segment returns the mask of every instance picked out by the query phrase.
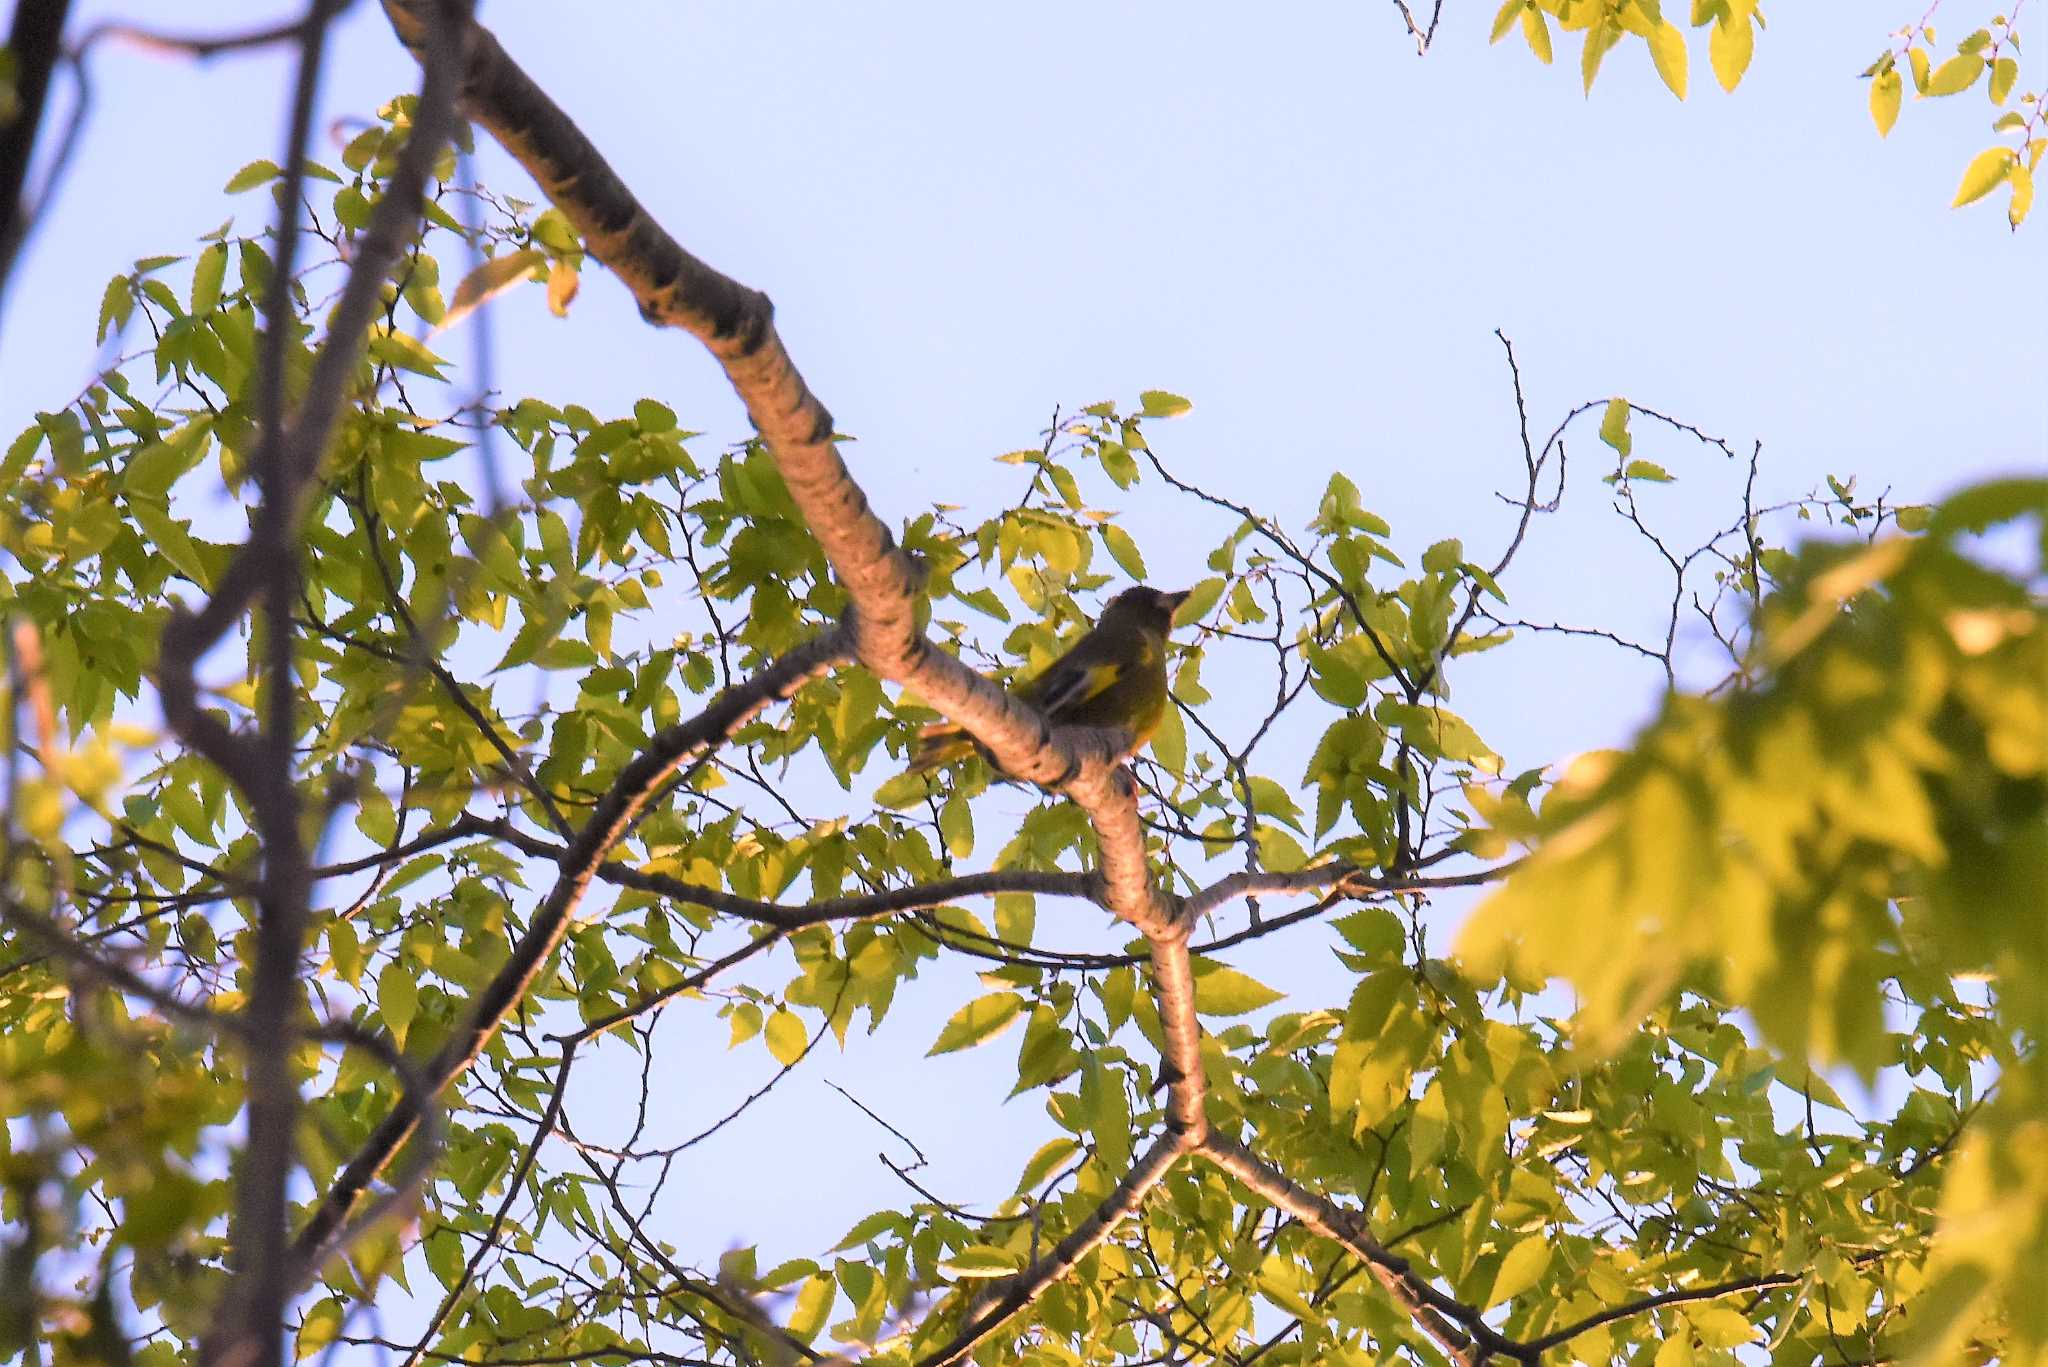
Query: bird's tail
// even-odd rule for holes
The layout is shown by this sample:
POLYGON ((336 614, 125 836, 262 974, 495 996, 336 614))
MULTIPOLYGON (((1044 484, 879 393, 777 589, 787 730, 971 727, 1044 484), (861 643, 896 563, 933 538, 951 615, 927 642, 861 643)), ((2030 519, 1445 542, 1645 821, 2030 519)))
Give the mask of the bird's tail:
POLYGON ((914 774, 926 772, 969 757, 977 751, 974 741, 959 727, 944 723, 933 723, 922 728, 914 754, 906 773, 914 774))

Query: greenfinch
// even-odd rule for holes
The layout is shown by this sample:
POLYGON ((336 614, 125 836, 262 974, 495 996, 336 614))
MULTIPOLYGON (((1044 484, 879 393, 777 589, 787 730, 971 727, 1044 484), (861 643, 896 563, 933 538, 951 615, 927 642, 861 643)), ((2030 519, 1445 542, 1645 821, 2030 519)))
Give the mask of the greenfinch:
MULTIPOLYGON (((1124 590, 1109 601, 1096 624, 1044 670, 1012 690, 1015 697, 1034 706, 1056 725, 1125 729, 1132 737, 1127 755, 1142 747, 1157 729, 1169 701, 1166 642, 1176 613, 1189 591, 1165 592, 1141 586, 1124 590)), ((908 773, 919 773, 965 758, 978 750, 974 740, 958 727, 940 722, 923 729, 908 773)))

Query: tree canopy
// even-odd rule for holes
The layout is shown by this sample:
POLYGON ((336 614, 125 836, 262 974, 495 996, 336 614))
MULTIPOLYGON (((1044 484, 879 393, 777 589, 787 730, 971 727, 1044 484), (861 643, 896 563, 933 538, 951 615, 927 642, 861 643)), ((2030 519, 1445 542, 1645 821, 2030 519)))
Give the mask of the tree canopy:
MULTIPOLYGON (((861 473, 888 456, 847 441, 783 344, 766 297, 696 258, 462 4, 387 0, 424 77, 325 166, 308 151, 325 4, 292 29, 304 69, 288 154, 234 171, 225 190, 278 213, 111 279, 98 331, 143 344, 14 438, 1 456, 9 734, 0 1031, 5 1137, 0 1346, 53 1360, 251 1363, 381 1347, 410 1361, 760 1363, 2025 1362, 2048 1348, 2048 1086, 2048 695, 2048 480, 2012 477, 1901 505, 1834 475, 1803 498, 1759 501, 1759 456, 1638 395, 1532 415, 1514 342, 1499 340, 1516 419, 1507 540, 1444 539, 1406 556, 1360 472, 1332 472, 1306 521, 1178 469, 1171 426, 1191 400, 1162 389, 1058 413, 996 462, 1005 495, 979 507, 871 508, 861 473), (1030 1161, 969 1194, 928 1189, 907 1160, 835 1247, 694 1247, 662 1193, 677 1158, 808 1061, 963 981, 930 1053, 976 1050, 1015 1084, 1000 1124, 1043 1135, 1030 1161), (443 342, 487 308, 572 313, 581 286, 628 290, 649 324, 688 332, 725 368, 755 435, 720 444, 653 395, 620 412, 476 391, 443 342), (1011 693, 1155 560, 1113 508, 1135 494, 1180 509, 1207 562, 1177 620, 1166 721, 1134 760, 1116 733, 1052 725, 1011 693), (1571 757, 1502 755, 1454 705, 1467 671, 1555 636, 1652 661, 1670 687, 1626 748, 1571 757), (1515 594, 1545 518, 1603 502, 1660 564, 1661 637, 1521 617, 1515 594), (668 1128, 661 1096, 712 1050, 769 1060, 763 1091, 698 1134, 668 1128), (534 201, 473 184, 459 162, 477 132, 506 147, 540 187, 534 201), (936 775, 900 774, 924 724, 960 724, 987 753, 936 775), (1250 953, 1293 944, 1301 980, 1251 971, 1250 953), (1452 937, 1431 907, 1478 896, 1452 937)), ((1585 33, 1584 80, 1630 35, 1683 96, 1683 35, 1646 0, 1509 0, 1495 26, 1550 60, 1550 26, 1585 33)), ((2003 108, 2017 39, 2003 18, 1931 72, 1923 20, 1871 72, 1881 131, 1907 65, 1930 96, 1985 78, 2003 108)), ((1757 10, 1724 0, 1692 7, 1723 86, 1739 81, 1757 10)), ((1998 173, 2016 227, 2039 148, 2033 97, 1998 173)), ((732 1176, 790 1194, 802 1173, 732 1176)))

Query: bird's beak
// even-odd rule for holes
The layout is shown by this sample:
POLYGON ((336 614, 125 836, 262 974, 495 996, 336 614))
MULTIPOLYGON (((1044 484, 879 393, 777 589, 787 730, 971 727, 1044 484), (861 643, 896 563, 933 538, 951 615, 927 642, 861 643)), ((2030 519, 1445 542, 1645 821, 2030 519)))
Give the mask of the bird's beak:
POLYGON ((1177 616, 1180 609, 1191 595, 1192 590, 1183 590, 1160 595, 1168 606, 1170 616, 1177 616))

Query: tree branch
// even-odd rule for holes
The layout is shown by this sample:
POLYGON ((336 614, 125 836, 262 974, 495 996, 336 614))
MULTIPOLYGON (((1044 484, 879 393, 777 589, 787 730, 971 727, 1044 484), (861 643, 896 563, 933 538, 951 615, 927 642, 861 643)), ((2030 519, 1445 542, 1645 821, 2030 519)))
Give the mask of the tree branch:
POLYGON ((6 45, 15 63, 14 85, 17 108, 13 117, 0 125, 0 300, 4 300, 6 284, 15 259, 32 225, 34 210, 25 200, 27 177, 48 94, 50 78, 61 54, 61 36, 69 8, 69 0, 17 0, 6 45))
MULTIPOLYGON (((547 897, 506 961, 478 996, 469 1016, 423 1073, 435 1095, 466 1070, 523 1000, 561 940, 607 853, 667 776, 687 759, 719 744, 771 702, 789 698, 810 678, 846 658, 848 632, 842 627, 830 630, 781 658, 742 684, 726 689, 698 716, 662 731, 614 780, 560 860, 558 875, 547 897)), ((298 1251, 322 1247, 413 1134, 419 1118, 415 1108, 402 1105, 386 1116, 324 1194, 294 1244, 298 1251)))
POLYGON ((1203 1143, 1200 1154, 1323 1237, 1333 1240, 1367 1262, 1374 1277, 1417 1324, 1455 1362, 1473 1367, 1493 1353, 1532 1363, 1536 1355, 1487 1327, 1479 1311, 1437 1290, 1415 1272, 1407 1259, 1397 1256, 1371 1236, 1362 1216, 1294 1183, 1234 1141, 1212 1132, 1203 1143))
POLYGON ((1012 1315, 1029 1305, 1070 1271, 1090 1251, 1104 1242, 1194 1145, 1186 1131, 1169 1128, 1137 1161, 1113 1190, 1082 1223, 1064 1237, 1046 1255, 1022 1271, 994 1284, 970 1305, 960 1330, 942 1348, 919 1360, 918 1367, 948 1367, 966 1357, 1012 1315))
MULTIPOLYGON (((1082 898, 1099 904, 1102 897, 1094 875, 1053 870, 996 870, 898 888, 804 904, 777 903, 738 896, 664 874, 645 872, 617 862, 605 862, 594 871, 598 880, 698 906, 785 931, 833 921, 866 919, 895 912, 929 909, 965 897, 1017 892, 1082 898)), ((476 820, 477 831, 493 835, 530 855, 560 863, 568 858, 568 849, 517 829, 507 820, 476 820)))

